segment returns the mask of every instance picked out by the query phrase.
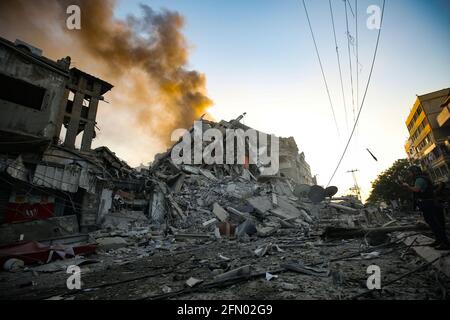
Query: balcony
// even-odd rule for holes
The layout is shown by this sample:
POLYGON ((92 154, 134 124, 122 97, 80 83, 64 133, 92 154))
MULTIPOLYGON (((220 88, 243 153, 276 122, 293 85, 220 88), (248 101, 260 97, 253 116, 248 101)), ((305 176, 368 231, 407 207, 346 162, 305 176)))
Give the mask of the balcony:
POLYGON ((440 127, 442 127, 447 124, 449 123, 450 117, 450 111, 448 106, 447 106, 445 107, 444 107, 442 111, 441 111, 437 117, 437 121, 440 127))

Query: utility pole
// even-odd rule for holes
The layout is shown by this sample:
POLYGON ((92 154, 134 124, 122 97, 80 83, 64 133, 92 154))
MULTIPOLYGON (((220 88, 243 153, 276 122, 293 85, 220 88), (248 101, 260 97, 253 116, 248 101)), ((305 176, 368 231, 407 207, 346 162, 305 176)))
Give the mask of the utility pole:
POLYGON ((354 187, 349 189, 355 192, 358 199, 358 200, 362 201, 361 198, 361 194, 359 186, 357 182, 356 176, 356 172, 360 172, 359 171, 358 169, 355 169, 347 171, 347 173, 352 173, 352 175, 354 182, 354 187))

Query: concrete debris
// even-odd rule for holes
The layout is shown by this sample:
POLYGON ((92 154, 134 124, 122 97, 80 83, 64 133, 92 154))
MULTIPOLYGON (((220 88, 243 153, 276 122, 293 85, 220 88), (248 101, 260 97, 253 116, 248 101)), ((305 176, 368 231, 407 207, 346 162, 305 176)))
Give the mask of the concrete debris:
POLYGON ((273 207, 272 203, 267 197, 263 196, 258 196, 260 197, 255 197, 248 199, 247 200, 247 201, 250 205, 254 207, 257 212, 263 215, 268 211, 272 209, 273 207))
POLYGON ((285 251, 282 249, 277 245, 271 244, 273 243, 268 243, 268 244, 258 248, 254 251, 255 255, 259 257, 263 257, 265 255, 270 253, 271 252, 276 252, 281 253, 285 251))
POLYGON ((197 279, 192 277, 190 278, 186 281, 186 285, 191 288, 194 287, 199 284, 203 282, 203 280, 197 279))
POLYGON ((299 287, 294 284, 284 282, 280 284, 280 286, 283 290, 292 291, 299 289, 297 288, 299 287))
POLYGON ((209 170, 201 169, 199 170, 202 175, 209 179, 213 181, 217 181, 217 179, 209 170))
POLYGON ((224 222, 228 220, 229 216, 229 215, 218 203, 214 203, 213 208, 213 212, 220 221, 224 222))
MULTIPOLYGON (((76 68, 70 68, 70 58, 53 61, 31 52, 38 50, 24 43, 18 45, 0 37, 0 62, 1 81, 19 87, 9 96, 13 101, 2 99, 0 124, 0 266, 7 272, 0 273, 0 298, 10 295, 23 299, 34 298, 67 300, 73 298, 159 298, 185 294, 205 281, 205 297, 216 299, 266 298, 265 285, 274 296, 308 298, 321 288, 325 297, 341 298, 341 290, 358 291, 365 260, 381 265, 387 274, 416 264, 414 252, 448 276, 448 256, 439 263, 440 253, 428 247, 422 237, 407 236, 402 255, 383 250, 383 246, 400 245, 392 240, 401 231, 427 232, 429 228, 423 224, 418 225, 408 212, 400 212, 397 201, 378 207, 363 204, 356 196, 335 197, 339 188, 319 186, 293 137, 279 138, 279 171, 270 174, 267 165, 250 158, 249 152, 254 146, 246 136, 243 155, 235 147, 223 154, 223 163, 197 162, 194 155, 183 154, 184 163, 180 164, 172 155, 181 140, 154 158, 151 164, 132 168, 105 145, 93 150, 99 104, 113 86, 107 82, 76 68), (55 283, 61 284, 61 273, 71 265, 82 266, 93 286, 67 296, 55 283), (232 289, 206 292, 211 284, 219 286, 236 285, 232 289), (330 293, 330 272, 339 291, 330 293), (267 282, 281 274, 280 281, 267 282), (77 137, 81 138, 79 149, 75 146, 77 137), (115 286, 113 291, 101 289, 115 286)), ((242 123, 243 114, 234 120, 216 122, 200 118, 201 133, 212 127, 220 131, 252 129, 242 123)), ((436 299, 433 290, 412 295, 436 299)), ((185 134, 193 141, 197 131, 194 124, 185 134)), ((423 277, 416 277, 411 282, 423 284, 423 277)), ((209 146, 202 140, 203 151, 209 146)))
POLYGON ((121 248, 128 246, 127 242, 124 238, 120 237, 107 237, 105 238, 100 238, 96 239, 96 243, 97 242, 100 250, 106 251, 113 250, 121 248))
POLYGON ((172 292, 172 288, 166 285, 164 285, 161 290, 166 294, 172 292))
POLYGON ((214 230, 214 235, 216 239, 220 239, 221 237, 221 233, 219 228, 217 226, 214 230))
POLYGON ((213 218, 209 220, 202 223, 203 228, 204 227, 207 227, 214 224, 218 222, 219 221, 215 218, 213 218))
POLYGON ((237 227, 236 232, 237 237, 242 237, 245 235, 247 235, 251 237, 255 235, 258 232, 255 224, 253 220, 249 219, 246 220, 241 224, 237 227))
POLYGON ((364 259, 369 260, 376 258, 380 256, 380 252, 374 251, 373 252, 367 253, 361 253, 361 257, 364 259))
POLYGON ((247 277, 251 275, 251 271, 252 269, 250 265, 246 265, 236 269, 226 272, 215 277, 215 282, 222 282, 231 279, 239 277, 247 277))
POLYGON ((322 277, 327 277, 330 275, 330 271, 325 269, 309 267, 308 266, 304 266, 303 264, 288 263, 286 264, 282 264, 281 266, 286 269, 290 271, 291 271, 308 275, 322 277))
POLYGON ((219 253, 219 258, 220 258, 225 261, 230 261, 231 259, 220 254, 219 253))
POLYGON ((333 208, 339 209, 340 210, 347 211, 351 213, 359 213, 359 210, 343 205, 338 204, 334 203, 329 203, 328 205, 333 208))
POLYGON ((94 259, 87 259, 83 257, 76 257, 73 259, 69 259, 61 261, 56 261, 51 263, 36 267, 32 268, 32 270, 36 272, 51 273, 55 272, 62 271, 66 272, 68 267, 71 266, 82 266, 99 263, 101 261, 94 259))

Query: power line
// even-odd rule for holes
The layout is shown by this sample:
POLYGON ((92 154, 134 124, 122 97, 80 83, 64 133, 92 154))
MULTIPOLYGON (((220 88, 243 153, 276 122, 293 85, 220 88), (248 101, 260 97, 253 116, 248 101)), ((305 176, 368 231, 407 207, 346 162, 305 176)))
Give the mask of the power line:
POLYGON ((322 75, 326 89, 331 109, 336 128, 338 135, 339 139, 340 137, 340 133, 338 125, 336 118, 332 101, 330 94, 323 67, 319 52, 315 38, 311 23, 308 12, 305 2, 305 0, 302 0, 306 15, 312 38, 314 43, 315 49, 319 63, 321 69, 322 75))
MULTIPOLYGON (((358 44, 359 46, 358 26, 358 9, 357 0, 355 0, 355 26, 356 32, 355 30, 356 44, 356 103, 357 113, 359 110, 359 49, 358 44)), ((359 128, 357 128, 357 134, 356 132, 357 139, 357 143, 356 144, 358 145, 359 128)))
POLYGON ((345 13, 347 34, 347 44, 348 48, 349 64, 350 71, 351 89, 352 97, 353 117, 354 122, 355 120, 355 106, 354 93, 353 76, 351 56, 350 43, 350 36, 348 18, 348 14, 347 5, 348 1, 344 0, 345 9, 345 13))
MULTIPOLYGON (((348 5, 350 9, 353 16, 354 18, 355 16, 355 14, 351 5, 349 1, 348 4, 348 5)), ((343 1, 345 2, 346 0, 343 1)), ((358 0, 354 0, 356 1, 358 0)), ((355 10, 356 12, 356 9, 355 10)))
POLYGON ((382 10, 380 24, 377 37, 376 44, 373 57, 370 71, 368 79, 363 97, 360 108, 359 109, 358 114, 351 133, 347 143, 342 154, 334 171, 327 185, 329 186, 337 171, 338 170, 345 155, 354 133, 360 117, 364 104, 367 93, 374 67, 378 50, 380 37, 381 33, 382 25, 384 17, 385 4, 385 0, 383 0, 382 10))
POLYGON ((358 26, 358 11, 357 0, 355 0, 355 17, 356 35, 355 33, 356 39, 356 86, 356 105, 359 109, 359 49, 358 44, 359 46, 358 26))
POLYGON ((332 7, 331 0, 329 0, 329 4, 332 23, 334 39, 335 42, 336 52, 338 64, 340 79, 342 95, 343 101, 343 105, 345 114, 345 118, 347 131, 347 134, 349 130, 348 117, 346 103, 344 89, 342 74, 342 72, 340 60, 339 50, 337 42, 336 32, 335 27, 334 16, 332 7))

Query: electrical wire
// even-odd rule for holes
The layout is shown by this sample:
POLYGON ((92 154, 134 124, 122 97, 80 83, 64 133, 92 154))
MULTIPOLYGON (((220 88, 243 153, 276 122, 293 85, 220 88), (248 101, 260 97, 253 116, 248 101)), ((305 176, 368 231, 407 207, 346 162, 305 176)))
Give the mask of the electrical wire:
POLYGON ((336 52, 339 71, 342 95, 343 100, 343 104, 345 115, 345 119, 347 131, 348 134, 349 132, 349 127, 347 109, 346 105, 345 94, 342 75, 342 71, 339 52, 339 48, 337 42, 336 32, 335 27, 334 16, 332 7, 331 0, 329 0, 329 5, 332 23, 334 39, 335 43, 336 52))
POLYGON ((310 30, 316 53, 319 63, 326 90, 328 97, 334 121, 338 135, 339 139, 340 137, 340 133, 332 101, 327 81, 325 75, 322 63, 316 41, 313 29, 311 23, 306 5, 305 0, 302 0, 307 19, 310 30))
POLYGON ((355 0, 355 21, 356 35, 355 33, 356 39, 356 87, 356 105, 358 109, 359 107, 359 49, 358 45, 359 45, 358 25, 358 8, 357 4, 358 0, 355 0))
POLYGON ((348 49, 349 63, 350 75, 351 87, 352 99, 353 115, 353 119, 355 122, 356 113, 355 108, 354 91, 352 63, 351 55, 350 42, 350 35, 348 19, 347 5, 348 1, 344 0, 345 9, 345 13, 347 34, 347 43, 348 49))
POLYGON ((382 27, 384 17, 385 5, 386 0, 383 0, 382 10, 380 24, 377 37, 376 44, 373 57, 370 71, 368 79, 361 104, 353 128, 346 145, 343 152, 333 173, 327 185, 327 187, 329 186, 341 164, 344 157, 346 153, 354 133, 357 125, 360 118, 361 113, 363 109, 368 90, 370 84, 377 55, 382 27))

